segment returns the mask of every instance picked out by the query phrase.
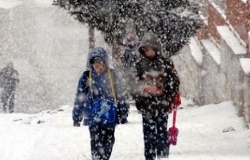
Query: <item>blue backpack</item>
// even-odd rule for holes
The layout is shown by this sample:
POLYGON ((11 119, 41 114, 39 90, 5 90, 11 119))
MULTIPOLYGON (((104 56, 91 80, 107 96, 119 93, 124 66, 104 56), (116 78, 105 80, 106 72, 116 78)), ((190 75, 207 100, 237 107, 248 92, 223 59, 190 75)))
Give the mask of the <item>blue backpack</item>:
MULTIPOLYGON (((109 68, 108 71, 110 83, 111 88, 113 96, 114 96, 114 100, 107 99, 103 98, 99 98, 93 101, 92 105, 91 106, 91 111, 92 115, 97 122, 108 123, 114 123, 116 119, 117 107, 116 98, 114 88, 113 81, 110 70, 109 68)), ((93 98, 92 83, 92 75, 90 70, 89 72, 89 80, 90 88, 92 96, 93 98)))
POLYGON ((107 99, 100 98, 100 99, 95 100, 92 105, 92 114, 95 118, 95 120, 100 122, 111 123, 115 122, 116 116, 116 110, 117 106, 115 102, 107 99))

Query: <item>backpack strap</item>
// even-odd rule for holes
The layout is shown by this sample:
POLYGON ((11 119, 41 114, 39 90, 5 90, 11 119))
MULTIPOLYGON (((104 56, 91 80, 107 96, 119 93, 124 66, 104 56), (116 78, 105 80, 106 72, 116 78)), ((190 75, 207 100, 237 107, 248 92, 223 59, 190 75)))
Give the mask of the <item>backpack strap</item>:
POLYGON ((93 100, 93 93, 92 80, 92 74, 90 69, 89 71, 89 76, 88 80, 89 78, 89 83, 91 95, 91 96, 93 100))
POLYGON ((109 79, 110 83, 111 89, 114 99, 115 103, 117 100, 116 99, 115 88, 114 90, 113 76, 111 74, 110 68, 108 68, 109 79))
MULTIPOLYGON (((108 68, 108 72, 110 84, 111 89, 114 99, 115 103, 117 101, 114 87, 113 78, 113 77, 111 73, 110 68, 108 68)), ((92 74, 90 70, 89 72, 89 84, 92 98, 93 98, 93 94, 92 79, 92 74)))

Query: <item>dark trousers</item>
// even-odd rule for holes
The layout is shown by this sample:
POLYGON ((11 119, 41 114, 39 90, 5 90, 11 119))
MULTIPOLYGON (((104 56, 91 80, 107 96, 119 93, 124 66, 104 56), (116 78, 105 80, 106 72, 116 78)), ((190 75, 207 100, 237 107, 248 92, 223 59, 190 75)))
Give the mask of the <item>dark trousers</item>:
POLYGON ((144 140, 144 152, 145 160, 155 160, 157 155, 158 158, 159 157, 168 157, 169 153, 169 141, 167 123, 168 125, 168 113, 163 114, 163 113, 158 114, 160 115, 142 115, 143 126, 144 140))
POLYGON ((12 113, 14 110, 14 102, 15 96, 14 92, 11 91, 7 92, 9 91, 4 91, 1 95, 1 100, 3 104, 3 109, 5 112, 8 107, 10 113, 12 113))
POLYGON ((109 159, 111 155, 113 146, 115 142, 115 136, 114 138, 115 128, 105 128, 100 125, 90 125, 89 128, 91 141, 91 150, 92 160, 109 160, 109 159))

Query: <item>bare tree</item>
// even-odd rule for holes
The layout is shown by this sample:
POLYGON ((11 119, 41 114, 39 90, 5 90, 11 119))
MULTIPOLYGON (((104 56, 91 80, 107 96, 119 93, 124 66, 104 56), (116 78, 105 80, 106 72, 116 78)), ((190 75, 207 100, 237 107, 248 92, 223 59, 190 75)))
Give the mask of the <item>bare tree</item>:
POLYGON ((95 28, 93 26, 89 25, 89 50, 90 52, 93 48, 94 50, 95 44, 95 28))

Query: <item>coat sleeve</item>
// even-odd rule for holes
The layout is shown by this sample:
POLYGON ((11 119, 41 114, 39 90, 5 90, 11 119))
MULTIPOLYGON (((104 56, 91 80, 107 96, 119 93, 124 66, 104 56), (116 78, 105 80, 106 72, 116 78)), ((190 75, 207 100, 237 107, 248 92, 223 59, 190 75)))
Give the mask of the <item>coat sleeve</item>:
POLYGON ((78 83, 74 105, 72 113, 72 117, 74 122, 77 123, 83 120, 83 116, 88 115, 88 104, 87 106, 88 100, 88 94, 89 90, 88 81, 88 75, 89 71, 85 71, 80 78, 78 83))
POLYGON ((166 97, 170 103, 171 102, 172 102, 176 94, 179 90, 180 81, 176 70, 174 66, 174 64, 172 60, 171 59, 167 59, 166 63, 165 76, 166 74, 164 85, 165 83, 165 91, 166 97))

